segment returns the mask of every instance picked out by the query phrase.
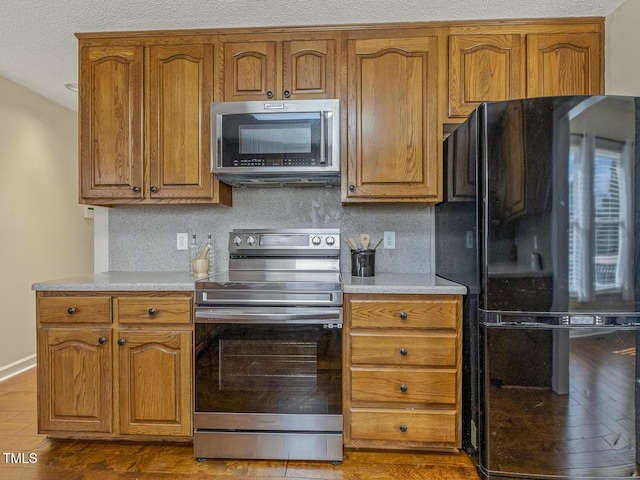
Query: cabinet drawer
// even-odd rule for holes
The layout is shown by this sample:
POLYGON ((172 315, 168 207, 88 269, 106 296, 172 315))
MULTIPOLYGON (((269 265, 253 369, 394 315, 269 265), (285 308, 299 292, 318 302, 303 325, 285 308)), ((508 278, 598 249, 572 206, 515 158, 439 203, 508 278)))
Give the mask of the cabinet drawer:
POLYGON ((139 324, 154 323, 187 324, 191 323, 192 301, 191 297, 120 297, 115 300, 116 315, 120 323, 134 323, 139 324))
POLYGON ((40 297, 38 301, 38 318, 41 323, 111 323, 111 304, 110 297, 70 297, 40 297))
POLYGON ((382 301, 372 300, 362 300, 352 299, 350 304, 351 310, 351 328, 422 328, 455 329, 456 325, 459 302, 456 296, 449 299, 425 300, 386 300, 382 301))
POLYGON ((455 333, 427 334, 416 334, 412 336, 392 335, 376 335, 352 333, 350 337, 351 343, 351 364, 399 365, 412 366, 433 366, 457 368, 457 339, 455 333))
POLYGON ((456 370, 415 369, 404 371, 397 371, 386 369, 358 370, 351 371, 351 397, 353 402, 387 402, 407 404, 447 404, 456 405, 456 370))
POLYGON ((425 442, 452 445, 456 443, 456 412, 448 410, 439 411, 435 410, 423 411, 408 410, 364 409, 351 409, 351 434, 353 439, 370 440, 386 440, 403 442, 425 442))

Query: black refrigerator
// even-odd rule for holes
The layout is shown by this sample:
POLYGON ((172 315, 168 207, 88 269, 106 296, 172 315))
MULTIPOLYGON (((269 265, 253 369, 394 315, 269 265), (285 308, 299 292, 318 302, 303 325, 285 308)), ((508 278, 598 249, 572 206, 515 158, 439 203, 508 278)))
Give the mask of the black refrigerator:
POLYGON ((469 287, 464 306, 463 349, 463 448, 474 458, 482 478, 614 479, 640 476, 638 449, 640 381, 637 352, 640 327, 640 175, 639 127, 640 98, 617 96, 561 96, 483 103, 444 140, 445 174, 445 200, 435 207, 436 274, 469 287))

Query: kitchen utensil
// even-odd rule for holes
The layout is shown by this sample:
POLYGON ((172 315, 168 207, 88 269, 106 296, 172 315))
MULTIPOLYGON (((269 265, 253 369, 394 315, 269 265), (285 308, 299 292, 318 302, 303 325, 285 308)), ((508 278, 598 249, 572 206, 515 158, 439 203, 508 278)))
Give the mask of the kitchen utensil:
POLYGON ((345 242, 346 240, 347 244, 351 250, 358 250, 357 243, 353 237, 346 237, 345 242))
POLYGON ((372 250, 374 251, 377 250, 377 249, 382 242, 383 240, 383 238, 381 238, 375 245, 372 250))
POLYGON ((363 249, 368 250, 369 245, 370 241, 370 237, 369 234, 363 233, 361 234, 360 235, 360 239, 363 249))
POLYGON ((207 259, 207 255, 210 249, 210 246, 208 245, 206 245, 203 250, 199 258, 202 259, 207 259))

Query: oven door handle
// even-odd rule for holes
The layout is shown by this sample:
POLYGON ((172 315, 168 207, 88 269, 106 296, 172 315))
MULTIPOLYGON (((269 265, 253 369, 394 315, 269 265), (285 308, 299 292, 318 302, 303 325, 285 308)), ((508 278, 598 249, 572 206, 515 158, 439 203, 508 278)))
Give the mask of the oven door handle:
POLYGON ((342 308, 305 309, 300 311, 270 309, 266 308, 259 311, 253 310, 214 308, 197 308, 195 312, 196 323, 244 323, 267 324, 342 324, 342 308))

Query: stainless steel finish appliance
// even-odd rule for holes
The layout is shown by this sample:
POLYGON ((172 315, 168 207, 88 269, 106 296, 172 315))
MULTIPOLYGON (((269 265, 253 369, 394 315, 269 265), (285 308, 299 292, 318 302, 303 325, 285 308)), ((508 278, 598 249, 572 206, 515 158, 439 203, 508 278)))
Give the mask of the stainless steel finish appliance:
POLYGON ((436 273, 469 287, 464 311, 463 432, 465 449, 476 458, 479 472, 487 479, 526 478, 561 480, 583 478, 607 480, 640 476, 640 365, 637 353, 640 330, 640 98, 616 96, 562 96, 484 103, 445 142, 448 175, 446 201, 436 207, 436 273))
POLYGON ((338 229, 234 230, 229 237, 229 271, 196 282, 194 378, 194 456, 198 458, 286 459, 342 461, 342 286, 340 272, 340 233, 338 229))
POLYGON ((323 99, 319 100, 251 101, 247 102, 215 102, 211 104, 212 145, 211 156, 212 171, 222 181, 234 186, 278 186, 282 185, 301 186, 335 186, 339 184, 340 164, 340 130, 339 99, 323 99))

